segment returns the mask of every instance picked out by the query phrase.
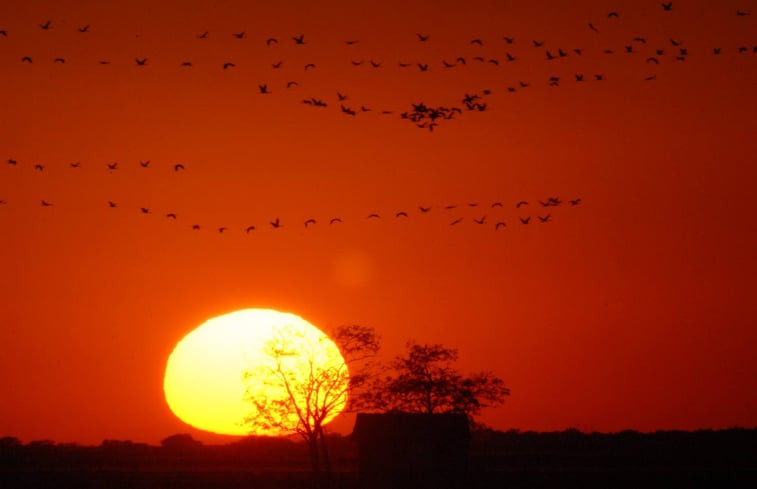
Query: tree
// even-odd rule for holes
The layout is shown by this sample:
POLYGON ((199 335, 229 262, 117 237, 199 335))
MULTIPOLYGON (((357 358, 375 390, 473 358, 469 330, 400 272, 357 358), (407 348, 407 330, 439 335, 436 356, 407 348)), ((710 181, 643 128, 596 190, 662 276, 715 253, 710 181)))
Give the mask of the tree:
POLYGON ((396 357, 387 367, 391 373, 381 378, 375 378, 353 400, 355 407, 363 410, 396 411, 428 413, 462 413, 471 418, 484 408, 502 404, 510 392, 502 379, 489 372, 479 372, 464 376, 453 366, 458 358, 457 350, 438 344, 418 344, 408 341, 406 355, 396 357))
POLYGON ((302 331, 295 328, 283 328, 277 331, 272 339, 264 346, 264 352, 270 362, 245 372, 245 379, 262 379, 263 388, 253 392, 248 391, 247 400, 254 406, 245 422, 252 430, 274 431, 298 435, 306 442, 313 472, 317 475, 331 472, 324 424, 347 406, 351 387, 363 384, 367 376, 356 371, 351 374, 349 369, 366 362, 378 352, 380 342, 373 329, 357 325, 337 327, 330 337, 323 335, 314 342, 307 339, 302 331), (332 338, 345 362, 323 358, 323 352, 333 351, 332 338))

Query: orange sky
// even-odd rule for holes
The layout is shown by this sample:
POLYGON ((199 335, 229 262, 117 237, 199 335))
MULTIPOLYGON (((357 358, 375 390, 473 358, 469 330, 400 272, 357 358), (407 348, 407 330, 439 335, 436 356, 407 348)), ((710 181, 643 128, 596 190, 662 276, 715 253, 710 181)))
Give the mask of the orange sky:
MULTIPOLYGON (((505 379, 513 394, 503 407, 485 413, 481 420, 498 429, 656 430, 757 425, 757 379, 754 277, 757 272, 755 216, 757 77, 757 5, 752 1, 676 1, 668 13, 655 1, 279 1, 68 2, 7 0, 0 5, 0 61, 0 313, 0 435, 96 444, 107 437, 152 442, 181 431, 207 441, 223 440, 194 431, 172 415, 161 392, 166 358, 179 338, 210 317, 244 307, 267 307, 293 312, 322 327, 354 322, 377 328, 388 357, 401 351, 407 338, 459 347, 462 368, 492 370, 505 379), (418 102, 464 109, 430 131, 398 116, 418 102), (484 112, 465 110, 461 97, 490 89, 484 112), (344 93, 356 116, 342 114, 336 92, 344 93), (563 205, 546 209, 536 201, 559 195, 563 205), (328 103, 326 109, 300 103, 313 97, 328 103), (284 226, 276 231, 267 223, 278 216, 284 226), (301 224, 311 216, 320 222, 308 230, 301 224), (569 55, 548 62, 560 47, 569 55), (675 61, 681 47, 689 50, 684 61, 675 61)), ((348 432, 350 418, 335 425, 348 432)))

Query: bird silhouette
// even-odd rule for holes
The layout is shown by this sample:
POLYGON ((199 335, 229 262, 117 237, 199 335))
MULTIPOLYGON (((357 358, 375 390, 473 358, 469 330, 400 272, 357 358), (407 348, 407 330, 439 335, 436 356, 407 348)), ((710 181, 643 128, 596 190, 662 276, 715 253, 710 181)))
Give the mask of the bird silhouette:
POLYGON ((275 38, 268 38, 266 41, 266 46, 270 46, 271 44, 278 43, 278 40, 275 38))
POLYGON ((418 36, 419 41, 424 42, 428 41, 428 40, 430 37, 430 35, 426 35, 419 33, 417 33, 417 38, 418 36))
POLYGON ((138 66, 145 66, 147 61, 147 58, 136 58, 135 61, 138 66))
POLYGON ((544 43, 544 41, 540 41, 532 40, 534 47, 542 47, 544 43))
POLYGON ((0 205, 4 205, 8 203, 4 200, 0 200, 0 205))
POLYGON ((118 169, 118 163, 116 162, 112 162, 114 163, 108 163, 107 166, 110 172, 118 169))
POLYGON ((0 35, 4 36, 2 37, 7 37, 7 31, 3 29, 0 29, 0 35))
POLYGON ((54 206, 53 205, 52 203, 45 200, 41 200, 41 205, 44 207, 54 206))
POLYGON ((717 55, 721 54, 721 48, 713 48, 713 54, 717 55))
POLYGON ((219 234, 221 234, 227 230, 229 230, 227 229, 229 228, 221 226, 223 227, 219 227, 218 230, 219 234))
POLYGON ((329 224, 341 223, 343 221, 339 218, 337 217, 335 218, 331 218, 329 222, 329 224))
POLYGON ((193 64, 189 61, 183 61, 180 66, 185 67, 191 67, 192 65, 193 64))
POLYGON ((281 67, 283 63, 281 60, 277 62, 272 64, 272 68, 277 69, 281 67))
POLYGON ((619 17, 619 13, 615 11, 614 11, 607 13, 607 18, 617 18, 619 17))
POLYGON ((375 213, 374 213, 367 215, 366 219, 371 219, 380 218, 380 215, 375 213))
POLYGON ((292 39, 294 40, 295 44, 300 45, 304 44, 304 34, 299 35, 301 36, 293 36, 292 39))
POLYGON ((51 20, 47 20, 44 24, 40 24, 39 27, 44 30, 49 30, 51 27, 51 20))
POLYGON ((346 43, 344 44, 349 45, 354 45, 358 43, 360 41, 356 40, 349 40, 344 42, 346 43))
POLYGON ((526 217, 525 218, 519 217, 520 222, 523 224, 529 224, 530 220, 530 216, 526 217))
POLYGON ((193 225, 192 226, 192 230, 199 230, 201 229, 200 225, 196 224, 195 224, 193 225))
POLYGON ((304 70, 307 71, 308 69, 312 69, 316 67, 317 66, 313 63, 309 63, 304 66, 304 70))
POLYGON ((223 69, 226 70, 230 68, 232 68, 236 66, 234 63, 230 62, 225 62, 223 65, 223 69))
POLYGON ((582 201, 582 199, 580 198, 575 198, 577 199, 573 199, 569 200, 569 201, 572 207, 573 206, 580 205, 582 201))
POLYGON ((307 228, 309 225, 316 224, 317 221, 315 219, 311 218, 309 219, 308 219, 304 222, 304 226, 307 228))
POLYGON ((234 35, 232 36, 238 39, 242 39, 246 36, 246 32, 244 31, 240 32, 231 34, 234 35))
POLYGON ((514 43, 514 39, 506 36, 502 39, 508 44, 512 44, 514 43))
POLYGON ((175 213, 168 213, 164 216, 167 218, 174 219, 174 221, 177 217, 175 213))
POLYGON ((746 16, 750 15, 750 12, 743 11, 739 10, 737 10, 736 13, 737 16, 746 16))
POLYGON ((411 66, 411 63, 409 63, 399 62, 398 65, 399 67, 404 68, 411 66))
POLYGON ((141 207, 140 210, 143 214, 149 214, 150 212, 149 208, 141 207))
POLYGON ((372 60, 369 60, 370 65, 374 68, 377 68, 381 66, 381 62, 377 62, 372 60))
POLYGON ((56 58, 52 61, 55 63, 65 64, 65 59, 60 57, 58 58, 56 58))
POLYGON ((280 219, 277 217, 275 220, 270 222, 271 226, 275 229, 282 227, 282 224, 280 223, 280 219))
POLYGON ((151 162, 150 160, 145 160, 147 161, 140 161, 139 164, 142 168, 148 168, 151 162))
POLYGON ((602 74, 595 74, 594 77, 596 81, 602 81, 604 79, 604 75, 602 74))
POLYGON ((429 65, 427 64, 417 63, 417 65, 421 72, 422 71, 427 71, 429 67, 429 65))
POLYGON ((80 162, 72 162, 68 165, 72 168, 79 168, 80 166, 80 162))
POLYGON ((500 202, 494 202, 491 204, 491 208, 499 207, 503 207, 503 204, 500 202))
POLYGON ((664 11, 670 11, 672 8, 672 2, 662 2, 661 5, 664 11))
POLYGON ((589 23, 588 26, 591 30, 598 33, 600 31, 592 24, 594 23, 589 23))
POLYGON ((678 41, 672 38, 669 39, 671 44, 676 47, 680 46, 680 41, 678 41))
POLYGON ((293 87, 294 86, 298 86, 298 83, 295 81, 289 81, 286 87, 289 88, 293 87))
POLYGON ((174 171, 185 170, 185 166, 182 164, 175 164, 174 167, 174 171))
POLYGON ((519 208, 525 205, 526 205, 530 204, 526 201, 521 201, 516 204, 516 208, 519 208))
POLYGON ((407 213, 403 211, 400 211, 395 214, 395 218, 404 217, 408 218, 408 214, 407 213))
POLYGON ((541 221, 539 222, 545 223, 549 221, 551 216, 551 214, 547 214, 546 216, 538 216, 538 219, 541 221))
POLYGON ((482 225, 485 223, 486 217, 485 215, 478 219, 473 219, 475 223, 482 225))
POLYGON ((476 44, 480 46, 484 45, 483 44, 482 40, 477 38, 475 39, 473 39, 469 42, 472 44, 476 44))
POLYGON ((419 206, 419 210, 423 213, 426 213, 430 211, 431 209, 431 207, 427 207, 419 206))
POLYGON ((502 221, 495 223, 495 230, 497 230, 501 227, 506 227, 506 223, 502 221))
POLYGON ((91 25, 86 25, 76 29, 81 33, 85 33, 89 32, 90 26, 91 25))
POLYGON ((646 60, 646 62, 651 62, 655 64, 659 64, 659 59, 655 57, 648 57, 646 60))
POLYGON ((259 92, 262 94, 268 94, 270 93, 268 90, 267 84, 261 84, 263 85, 258 85, 259 87, 259 92))
POLYGON ((108 206, 111 208, 116 208, 118 204, 113 201, 108 201, 108 206))
POLYGON ((248 226, 245 231, 246 234, 248 234, 256 229, 255 226, 248 226))
POLYGON ((196 37, 199 39, 207 39, 209 35, 209 33, 210 32, 206 31, 196 37))
POLYGON ((13 159, 8 159, 7 163, 10 165, 15 166, 17 165, 17 160, 13 159))
POLYGON ((36 169, 34 170, 42 171, 44 170, 44 166, 40 164, 35 164, 34 168, 36 169))
POLYGON ((23 62, 32 63, 32 58, 29 56, 25 56, 20 60, 23 62))
POLYGON ((461 218, 455 219, 449 224, 453 226, 459 223, 463 220, 462 216, 461 218))
POLYGON ((645 81, 652 81, 656 79, 656 75, 651 75, 644 78, 645 81))

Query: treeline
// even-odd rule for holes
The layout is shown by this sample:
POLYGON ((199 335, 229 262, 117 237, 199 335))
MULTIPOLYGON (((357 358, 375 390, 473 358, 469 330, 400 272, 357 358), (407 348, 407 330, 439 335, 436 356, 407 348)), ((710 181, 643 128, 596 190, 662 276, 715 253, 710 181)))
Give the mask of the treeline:
MULTIPOLYGON (((471 468, 481 470, 575 467, 714 467, 757 468, 757 429, 734 428, 723 430, 672 431, 644 433, 629 430, 616 433, 583 433, 574 429, 557 432, 498 431, 489 429, 473 430, 471 442, 471 468)), ((90 468, 128 470, 266 470, 309 471, 308 451, 302 443, 293 439, 265 437, 252 437, 224 445, 205 445, 185 433, 166 437, 159 446, 118 440, 105 440, 98 446, 85 446, 74 444, 57 444, 51 441, 41 440, 24 443, 13 437, 0 438, 0 469, 5 471, 90 468)), ((350 436, 329 435, 328 439, 333 468, 338 471, 357 470, 357 445, 350 436)))

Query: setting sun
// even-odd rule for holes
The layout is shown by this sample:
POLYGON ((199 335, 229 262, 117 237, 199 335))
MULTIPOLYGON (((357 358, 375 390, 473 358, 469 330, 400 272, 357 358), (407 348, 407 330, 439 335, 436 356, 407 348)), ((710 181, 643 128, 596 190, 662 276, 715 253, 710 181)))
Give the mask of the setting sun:
MULTIPOLYGON (((298 420, 295 412, 277 413, 275 424, 250 421, 255 419, 261 406, 276 402, 288 394, 282 378, 276 374, 284 372, 294 397, 293 403, 300 404, 306 401, 298 397, 312 380, 312 371, 343 371, 338 381, 345 386, 349 379, 344 361, 338 348, 323 332, 297 315, 265 309, 245 309, 209 319, 179 341, 168 359, 164 379, 164 390, 167 403, 177 417, 196 428, 221 434, 238 435, 254 434, 265 435, 279 435, 295 430, 298 420)), ((337 415, 344 407, 346 398, 339 402, 325 422, 337 415)))

